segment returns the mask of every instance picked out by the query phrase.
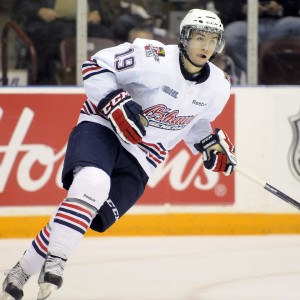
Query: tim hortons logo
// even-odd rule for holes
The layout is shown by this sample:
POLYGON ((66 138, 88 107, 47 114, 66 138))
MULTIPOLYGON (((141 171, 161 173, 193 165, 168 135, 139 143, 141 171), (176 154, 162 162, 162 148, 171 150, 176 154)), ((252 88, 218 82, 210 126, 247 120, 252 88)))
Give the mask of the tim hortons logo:
MULTIPOLYGON (((27 138, 32 132, 32 125, 35 115, 34 111, 28 108, 24 108, 21 113, 16 124, 13 124, 11 132, 8 137, 7 145, 0 144, 0 194, 5 192, 5 199, 12 199, 11 193, 18 191, 22 191, 19 196, 23 197, 25 192, 30 193, 33 198, 32 192, 37 192, 50 185, 53 180, 58 190, 61 190, 61 175, 63 164, 63 159, 66 149, 66 144, 60 149, 56 149, 46 144, 36 142, 32 143, 25 142, 27 138), (35 165, 39 165, 42 171, 34 176, 33 172, 35 165), (13 192, 8 186, 8 182, 13 182, 13 192)), ((198 155, 196 161, 194 156, 190 153, 188 149, 178 148, 173 156, 168 156, 164 163, 160 165, 155 174, 149 182, 149 187, 155 189, 162 185, 166 180, 168 185, 174 191, 188 191, 192 189, 206 191, 220 189, 220 174, 208 171, 203 168, 201 156, 198 155)), ((217 196, 222 197, 226 195, 226 185, 224 188, 215 192, 217 196)), ((0 122, 3 122, 4 111, 0 108, 0 122)), ((56 200, 50 200, 43 197, 49 203, 56 200)), ((14 202, 14 198, 10 201, 14 202)))
POLYGON ((292 172, 292 173, 297 180, 300 181, 300 110, 296 115, 289 117, 289 121, 291 125, 293 134, 292 141, 289 152, 289 166, 292 172))
MULTIPOLYGON (((0 193, 4 192, 8 180, 11 175, 14 164, 19 153, 25 153, 18 165, 16 177, 18 185, 25 191, 30 192, 37 191, 47 184, 53 172, 55 163, 61 159, 64 155, 66 150, 66 145, 56 155, 54 149, 49 146, 42 144, 23 144, 24 140, 29 130, 29 128, 34 117, 33 111, 26 107, 22 112, 22 113, 7 145, 0 145, 0 155, 2 159, 0 166, 0 193), (39 178, 32 178, 30 172, 36 162, 44 167, 44 171, 39 178)), ((61 180, 60 176, 62 169, 62 164, 56 177, 56 182, 57 186, 61 186, 61 180)), ((0 107, 0 120, 2 119, 3 111, 0 107)))
POLYGON ((166 160, 159 166, 155 172, 155 176, 151 177, 148 182, 149 187, 155 188, 166 175, 170 172, 170 177, 169 182, 172 188, 177 191, 182 191, 187 189, 192 186, 199 190, 209 190, 214 189, 219 182, 219 173, 209 171, 203 167, 203 162, 201 156, 199 155, 197 160, 193 165, 188 175, 184 176, 185 171, 187 166, 191 159, 191 154, 187 151, 183 149, 172 159, 167 156, 166 160), (201 176, 199 170, 203 168, 204 176, 201 176))

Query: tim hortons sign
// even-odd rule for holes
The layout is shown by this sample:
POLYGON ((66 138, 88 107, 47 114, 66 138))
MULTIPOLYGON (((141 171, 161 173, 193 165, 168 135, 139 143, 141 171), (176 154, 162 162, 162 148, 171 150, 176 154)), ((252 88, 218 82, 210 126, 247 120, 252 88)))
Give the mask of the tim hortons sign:
MULTIPOLYGON (((0 206, 56 205, 66 196, 66 192, 61 185, 61 173, 66 146, 69 133, 76 124, 78 115, 82 104, 85 100, 85 95, 79 94, 1 94, 0 103, 0 206)), ((137 204, 234 204, 234 176, 225 177, 221 174, 210 172, 204 169, 200 155, 194 156, 182 142, 171 151, 165 162, 160 166, 149 182, 145 193, 137 204)), ((213 125, 217 127, 221 127, 229 134, 234 144, 234 97, 230 100, 224 112, 213 125)))

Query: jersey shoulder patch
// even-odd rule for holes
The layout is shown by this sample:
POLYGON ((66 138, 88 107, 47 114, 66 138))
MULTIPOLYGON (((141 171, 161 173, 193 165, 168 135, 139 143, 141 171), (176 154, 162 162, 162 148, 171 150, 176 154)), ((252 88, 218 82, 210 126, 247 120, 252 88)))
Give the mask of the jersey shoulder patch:
POLYGON ((232 81, 232 80, 229 74, 225 72, 222 73, 224 73, 224 77, 231 85, 232 81))
POLYGON ((146 58, 154 58, 154 60, 159 63, 160 57, 165 57, 166 54, 164 46, 165 45, 160 42, 155 40, 150 40, 137 38, 134 42, 133 44, 139 48, 141 48, 146 58))
POLYGON ((159 57, 164 57, 165 55, 165 49, 162 47, 156 46, 150 43, 144 46, 145 52, 146 57, 154 57, 155 61, 159 61, 159 57))

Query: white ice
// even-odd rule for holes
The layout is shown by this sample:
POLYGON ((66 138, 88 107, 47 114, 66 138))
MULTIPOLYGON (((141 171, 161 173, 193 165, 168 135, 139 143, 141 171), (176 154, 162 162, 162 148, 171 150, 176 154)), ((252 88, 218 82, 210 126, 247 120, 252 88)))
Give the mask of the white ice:
MULTIPOLYGON (((300 300, 300 235, 262 235, 260 236, 207 236, 175 237, 116 237, 84 238, 75 250, 69 260, 65 269, 64 282, 61 289, 52 293, 51 300, 225 300, 300 300)), ((3 272, 13 266, 32 240, 26 239, 0 239, 0 271, 2 275, 0 279, 4 279, 3 272)), ((36 299, 38 288, 36 275, 30 279, 24 290, 25 295, 22 300, 29 300, 36 299)))

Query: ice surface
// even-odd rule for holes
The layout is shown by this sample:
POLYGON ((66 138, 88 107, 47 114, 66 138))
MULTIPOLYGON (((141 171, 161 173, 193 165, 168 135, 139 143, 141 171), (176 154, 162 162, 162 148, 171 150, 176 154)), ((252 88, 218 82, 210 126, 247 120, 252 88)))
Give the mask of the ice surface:
MULTIPOLYGON (((126 237, 84 238, 75 250, 69 260, 66 266, 63 287, 54 293, 48 300, 254 300, 300 300, 300 235, 263 235, 261 236, 207 236, 175 237, 126 237)), ((30 243, 30 239, 0 239, 0 280, 4 279, 3 272, 13 266, 30 243)), ((23 300, 29 300, 36 299, 38 288, 36 275, 30 279, 24 290, 25 295, 23 300)))

